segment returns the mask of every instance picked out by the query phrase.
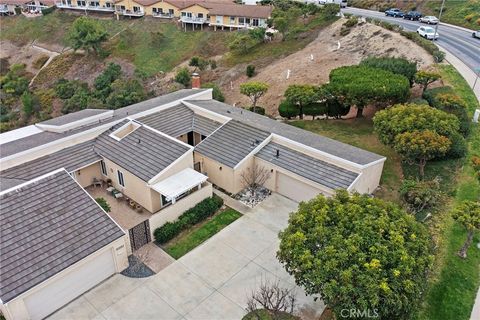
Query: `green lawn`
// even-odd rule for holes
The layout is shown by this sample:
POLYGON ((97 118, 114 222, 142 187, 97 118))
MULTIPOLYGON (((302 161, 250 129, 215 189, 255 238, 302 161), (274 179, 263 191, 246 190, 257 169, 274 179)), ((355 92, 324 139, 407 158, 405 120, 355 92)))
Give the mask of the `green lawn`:
POLYGON ((184 255, 208 239, 241 216, 241 214, 235 210, 228 207, 227 209, 217 214, 208 220, 195 226, 184 232, 177 237, 167 243, 164 247, 165 251, 174 258, 177 259, 184 255))

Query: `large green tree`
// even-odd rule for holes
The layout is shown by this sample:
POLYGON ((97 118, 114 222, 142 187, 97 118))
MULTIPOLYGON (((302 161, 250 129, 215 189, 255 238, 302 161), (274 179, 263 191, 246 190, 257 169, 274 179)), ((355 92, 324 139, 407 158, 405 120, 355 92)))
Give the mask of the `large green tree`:
POLYGON ((480 230, 480 202, 476 201, 464 201, 458 206, 454 209, 453 214, 453 218, 461 224, 466 229, 467 233, 467 238, 465 242, 459 251, 458 255, 463 258, 467 258, 467 252, 473 240, 474 232, 480 230))
POLYGON ((405 76, 397 74, 377 68, 373 68, 365 66, 346 66, 332 70, 330 74, 330 87, 337 96, 351 106, 356 106, 358 110, 357 116, 361 118, 363 110, 367 105, 384 106, 407 101, 410 93, 410 85, 408 80, 405 76))
POLYGON ((305 84, 301 85, 290 85, 284 93, 284 98, 292 104, 298 106, 300 119, 303 119, 303 115, 305 114, 304 108, 309 105, 313 103, 317 102, 318 98, 319 90, 318 92, 318 87, 312 85, 305 84))
POLYGON ((252 103, 252 111, 256 113, 256 108, 258 100, 266 93, 269 87, 268 84, 262 82, 252 81, 250 82, 242 83, 240 86, 240 91, 242 94, 248 96, 252 103))
POLYGON ((430 130, 406 132, 397 135, 393 146, 396 152, 402 156, 406 160, 410 162, 415 163, 419 166, 420 177, 424 178, 424 169, 427 162, 429 160, 440 157, 445 155, 450 148, 451 142, 448 138, 430 130))
POLYGON ((397 74, 405 76, 409 81, 411 86, 413 85, 415 77, 417 70, 417 66, 416 62, 411 62, 404 58, 388 57, 370 57, 361 61, 360 65, 363 65, 368 67, 379 68, 397 74))
POLYGON ((320 296, 328 307, 332 309, 338 320, 343 315, 342 310, 355 310, 377 315, 378 319, 409 319, 425 288, 427 275, 432 264, 431 245, 430 238, 425 227, 396 205, 379 199, 357 194, 349 195, 347 191, 339 190, 331 199, 321 195, 307 202, 301 203, 297 212, 291 214, 288 226, 280 235, 280 248, 277 255, 289 274, 293 275, 297 284, 302 286, 307 294, 320 296))
POLYGON ((376 130, 382 143, 393 146, 395 139, 397 135, 406 132, 430 130, 449 138, 458 133, 459 127, 459 121, 455 116, 427 105, 405 104, 403 105, 396 105, 376 113, 373 119, 375 132, 376 130))
POLYGON ((82 49, 86 51, 87 53, 91 51, 98 53, 101 48, 102 43, 107 40, 108 34, 104 27, 95 19, 90 18, 85 16, 83 16, 76 19, 72 25, 68 35, 68 39, 70 40, 72 48, 75 50, 82 49))

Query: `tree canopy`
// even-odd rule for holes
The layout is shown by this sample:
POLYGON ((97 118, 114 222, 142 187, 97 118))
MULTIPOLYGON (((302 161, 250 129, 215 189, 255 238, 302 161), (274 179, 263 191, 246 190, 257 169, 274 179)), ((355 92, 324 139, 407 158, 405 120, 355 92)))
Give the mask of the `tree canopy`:
POLYGON ((377 68, 373 68, 365 66, 346 66, 332 70, 330 74, 330 86, 337 96, 341 97, 345 102, 351 106, 356 106, 359 110, 358 115, 360 116, 364 107, 370 104, 374 104, 378 106, 384 106, 396 103, 401 103, 407 101, 410 93, 410 87, 408 79, 404 76, 377 68))
POLYGON ((303 119, 304 112, 304 108, 308 105, 317 102, 318 98, 318 87, 312 85, 304 84, 299 85, 290 85, 284 93, 284 98, 292 104, 297 106, 299 110, 299 114, 301 119, 303 119))
POLYGON ((375 131, 377 132, 382 143, 392 146, 397 135, 406 132, 430 130, 444 136, 450 137, 459 131, 459 121, 455 116, 431 107, 427 105, 405 104, 403 105, 396 105, 376 113, 373 119, 375 131))
POLYGON ((386 57, 370 57, 361 61, 360 65, 369 67, 378 68, 397 74, 405 76, 409 81, 411 86, 414 83, 415 75, 417 71, 417 66, 416 62, 411 62, 404 58, 386 57))
POLYGON ((414 78, 415 83, 420 84, 422 87, 423 92, 427 89, 428 85, 432 83, 441 78, 440 74, 433 72, 425 71, 421 70, 416 73, 415 78, 415 80, 414 78))
POLYGON ((301 203, 297 212, 291 214, 288 226, 280 235, 280 248, 277 255, 286 268, 287 272, 294 276, 296 283, 302 286, 308 294, 320 296, 339 318, 343 309, 368 310, 377 312, 380 319, 405 319, 409 318, 425 288, 427 275, 432 263, 430 238, 425 227, 396 205, 379 199, 357 194, 349 195, 347 191, 339 190, 331 199, 321 195, 308 202, 301 203))
POLYGON ((68 35, 71 45, 74 50, 83 49, 88 52, 92 50, 97 53, 98 53, 101 47, 101 43, 107 40, 108 33, 102 25, 95 19, 90 18, 85 16, 83 16, 76 19, 72 25, 68 35))

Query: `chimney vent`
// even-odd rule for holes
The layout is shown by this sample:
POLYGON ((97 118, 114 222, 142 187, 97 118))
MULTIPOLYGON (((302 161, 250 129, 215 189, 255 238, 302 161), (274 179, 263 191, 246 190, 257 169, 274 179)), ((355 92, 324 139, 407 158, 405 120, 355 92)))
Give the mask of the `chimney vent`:
POLYGON ((192 74, 192 89, 200 89, 201 86, 200 75, 196 72, 192 74))

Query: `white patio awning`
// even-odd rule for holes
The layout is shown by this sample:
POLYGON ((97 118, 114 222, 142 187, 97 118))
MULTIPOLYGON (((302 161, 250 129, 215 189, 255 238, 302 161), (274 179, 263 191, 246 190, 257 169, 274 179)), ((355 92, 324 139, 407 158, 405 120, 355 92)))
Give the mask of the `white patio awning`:
POLYGON ((201 184, 206 181, 208 177, 190 168, 187 168, 151 186, 152 189, 163 195, 169 199, 173 199, 177 197, 183 193, 201 184))

